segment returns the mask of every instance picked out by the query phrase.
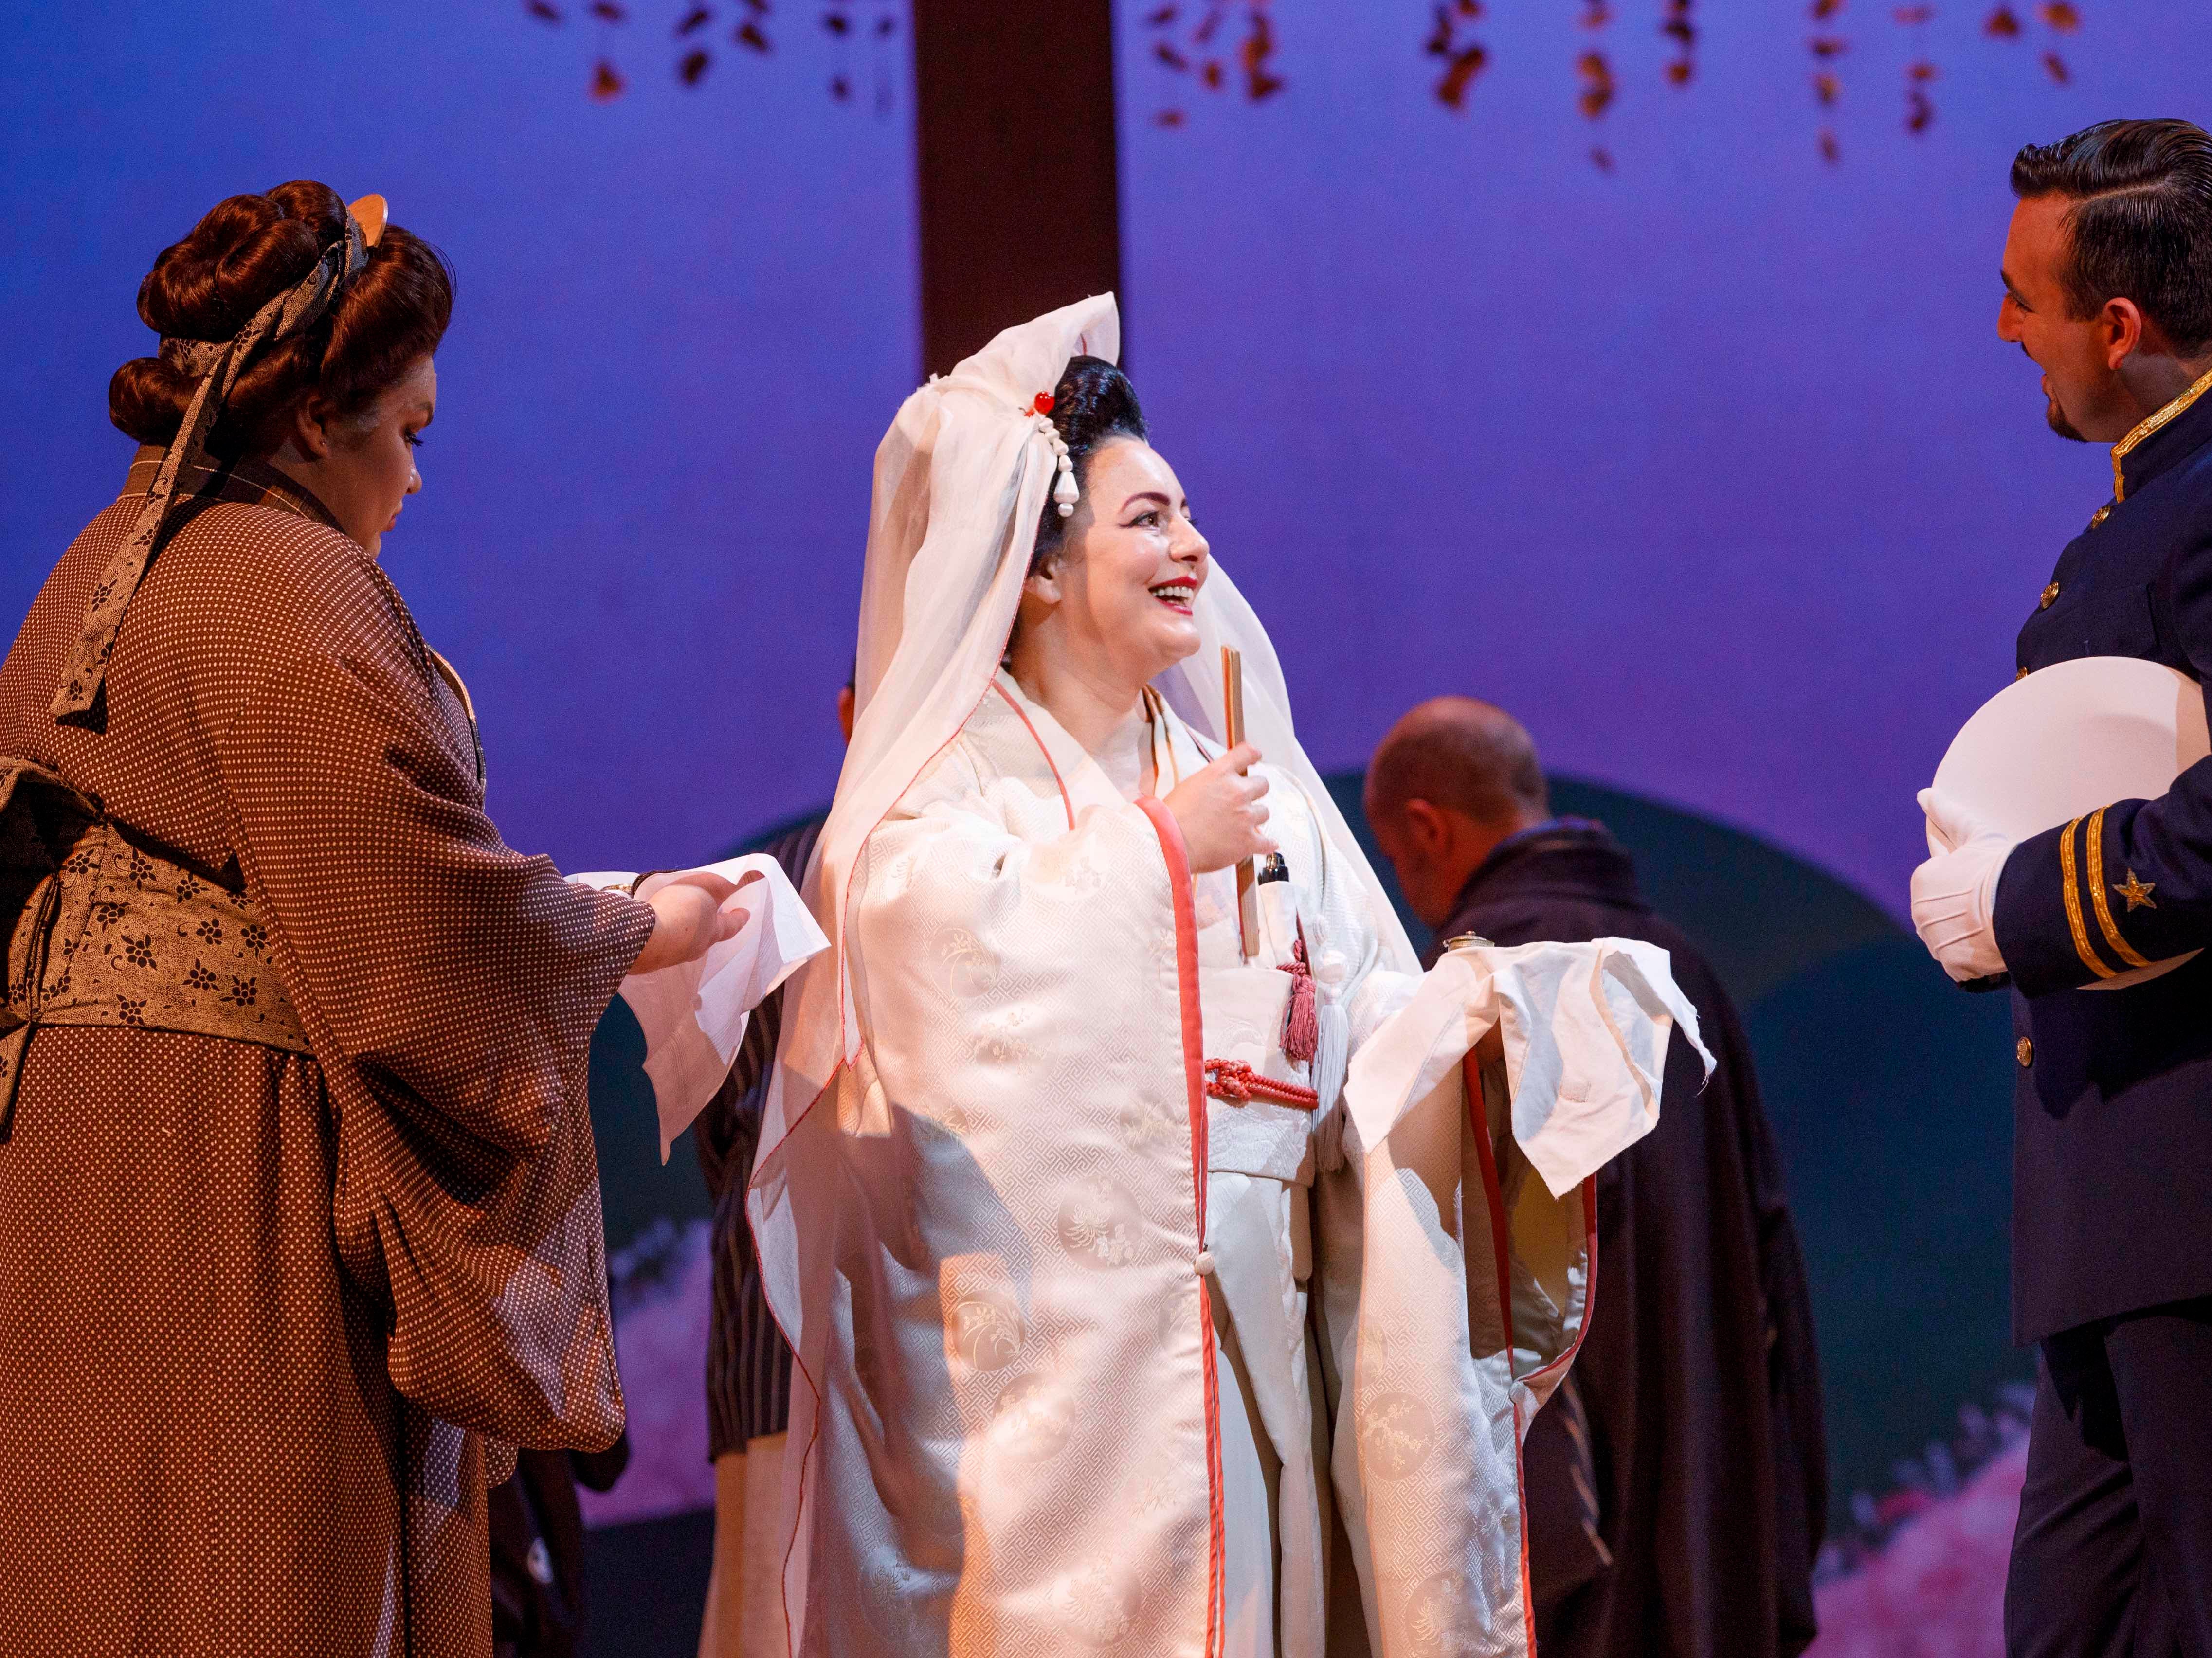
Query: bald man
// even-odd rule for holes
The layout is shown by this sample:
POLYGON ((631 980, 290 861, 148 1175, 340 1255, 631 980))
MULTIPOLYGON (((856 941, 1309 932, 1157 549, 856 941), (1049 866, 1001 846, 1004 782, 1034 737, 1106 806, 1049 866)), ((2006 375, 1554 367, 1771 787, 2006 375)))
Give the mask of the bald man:
POLYGON ((1678 1039, 1668 1055, 1658 1127, 1598 1174, 1599 1261, 1591 1321, 1572 1376, 1530 1428, 1524 1456, 1538 1649, 1547 1658, 1795 1658, 1814 1634, 1809 1569, 1824 1528, 1827 1481, 1818 1374, 1801 1255, 1741 1024, 1717 978, 1685 937, 1644 902, 1629 854, 1600 823, 1553 816, 1537 750, 1520 722, 1491 703, 1449 696, 1415 708, 1385 737, 1367 772, 1365 812, 1412 908, 1441 938, 1473 932, 1502 945, 1626 936, 1664 946, 1718 1066, 1701 1094, 1695 1053, 1678 1039))

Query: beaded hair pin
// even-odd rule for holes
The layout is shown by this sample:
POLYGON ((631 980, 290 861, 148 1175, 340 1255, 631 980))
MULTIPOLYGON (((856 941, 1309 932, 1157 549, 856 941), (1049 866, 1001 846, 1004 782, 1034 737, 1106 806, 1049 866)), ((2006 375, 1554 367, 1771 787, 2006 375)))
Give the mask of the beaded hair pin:
POLYGON ((1058 477, 1053 491, 1060 518, 1071 517, 1080 497, 1068 446, 1049 417, 1055 401, 1051 392, 1040 392, 1031 406, 1040 422, 1041 429, 1048 435, 1057 459, 1058 477))

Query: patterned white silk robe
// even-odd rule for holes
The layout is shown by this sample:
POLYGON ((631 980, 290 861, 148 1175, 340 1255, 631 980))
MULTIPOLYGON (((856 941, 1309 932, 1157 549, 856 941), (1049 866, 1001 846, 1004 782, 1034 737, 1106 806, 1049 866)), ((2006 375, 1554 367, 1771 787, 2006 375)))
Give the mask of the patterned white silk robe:
MULTIPOLYGON (((1510 1140, 1500 1070, 1491 1078, 1487 1133, 1470 1133, 1457 1057, 1516 995, 1506 1062, 1543 1072, 1541 1020, 1511 969, 1457 969, 1480 991, 1379 969, 1377 933, 1295 783, 1274 773, 1268 800, 1320 993, 1322 1050, 1310 1066, 1281 1051, 1291 975, 1241 961, 1232 875, 1189 876, 1178 829, 1158 799, 1133 799, 1003 672, 951 742, 874 830, 854 866, 844 915, 858 1045, 772 1156, 763 1176, 791 1201, 821 1206, 781 1290, 803 1298, 787 1498, 787 1595, 799 1651, 825 1655, 1121 1654, 1129 1658, 1316 1658, 1333 1625, 1332 1655, 1522 1654, 1528 1647, 1517 1436, 1565 1366, 1583 1318, 1593 1218, 1586 1181, 1555 1199, 1510 1140), (1362 1046, 1420 987, 1431 1007, 1395 1064, 1370 1067, 1366 1147, 1339 1095, 1362 1046), (1319 1093, 1322 1109, 1208 1097, 1205 1062, 1228 1060, 1319 1093), (1364 1607, 1348 1606, 1353 1573, 1328 1558, 1335 1511, 1364 1607)), ((1183 723, 1148 699, 1162 794, 1209 757, 1183 723)))

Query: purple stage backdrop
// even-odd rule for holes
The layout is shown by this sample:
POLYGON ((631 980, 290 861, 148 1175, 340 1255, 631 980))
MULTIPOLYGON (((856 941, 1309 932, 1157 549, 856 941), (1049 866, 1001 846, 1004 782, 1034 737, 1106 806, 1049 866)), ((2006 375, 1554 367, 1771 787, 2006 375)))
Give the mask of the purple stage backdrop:
POLYGON ((118 485, 131 448, 106 420, 105 385, 118 362, 152 349, 132 307, 140 274, 217 198, 304 175, 390 197, 395 219, 442 246, 459 275, 455 323, 440 355, 441 411, 420 457, 425 487, 386 543, 385 561, 429 638, 469 679, 485 727, 492 812, 512 842, 575 869, 679 864, 832 791, 838 745, 833 699, 848 669, 873 444, 917 375, 911 101, 902 83, 890 115, 832 104, 823 88, 839 60, 811 10, 790 19, 771 58, 730 51, 695 92, 675 84, 668 27, 681 9, 642 3, 623 32, 600 31, 575 3, 560 29, 533 21, 518 0, 429 6, 386 0, 331 8, 229 0, 219 4, 24 7, 0 25, 7 73, 0 302, 15 413, 0 510, 0 604, 11 631, 55 556, 118 485), (585 95, 599 35, 630 60, 631 91, 604 106, 585 95))
POLYGON ((1298 700, 1303 738, 1325 766, 1359 762, 1396 708, 1437 690, 1474 690, 1523 713, 1551 765, 1747 826, 1832 870, 1900 915, 1910 866, 1925 853, 1914 796, 1965 716, 2013 677, 2013 641, 2060 548, 2110 492, 2104 452, 2062 444, 2045 430, 2035 370, 1994 335, 2012 153, 2112 113, 2211 116, 2212 10, 2172 0, 2105 0, 2068 46, 2075 82, 2054 86, 2028 42, 1984 39, 1984 3, 1942 5, 1917 46, 1942 66, 1936 125, 1917 140, 1902 131, 1904 76, 1916 41, 1882 4, 1844 11, 1838 166, 1821 161, 1802 6, 1702 9, 1698 82, 1682 92, 1662 84, 1656 15, 1622 10, 1607 33, 1625 92, 1598 127, 1569 115, 1584 35, 1567 5, 1500 4, 1483 29, 1493 61, 1456 119, 1422 96, 1436 65, 1410 53, 1409 6, 1291 5, 1280 27, 1287 91, 1257 110, 1188 99, 1189 126, 1164 131, 1146 118, 1172 90, 1133 39, 1124 49, 1127 285, 1139 387, 1222 551, 1273 629, 1298 700))
MULTIPOLYGON (((1992 335, 2010 152, 2110 112, 2211 115, 2212 11, 2172 0, 2100 0, 2063 45, 2075 79, 2061 88, 2037 64, 2040 39, 1987 40, 1978 3, 1907 31, 1882 7, 1843 15, 1838 166, 1822 162, 1800 8, 1711 10, 1690 88, 1665 87, 1654 15, 1623 13, 1608 31, 1622 95, 1597 127, 1571 112, 1580 33, 1567 6, 1501 6, 1480 30, 1493 59, 1459 116, 1431 98, 1424 3, 1277 5, 1283 93, 1262 106, 1192 90, 1154 64, 1130 7, 1121 64, 1127 310, 1138 383, 1218 546, 1274 628, 1316 760, 1355 765, 1400 708, 1448 688, 1490 694, 1527 716, 1553 765, 1748 827, 1841 874, 1896 913, 1921 840, 1911 795, 1966 714, 2010 677, 2011 638, 2063 542, 2107 493, 2104 458, 2045 434, 2033 369, 1992 335), (1901 130, 1905 64, 1917 52, 1941 65, 1932 131, 1901 130)), ((793 14, 767 58, 725 48, 699 88, 677 86, 667 31, 682 6, 639 3, 624 28, 534 22, 520 5, 25 7, 5 23, 4 325, 15 413, 0 509, 0 610, 18 616, 53 556, 118 479, 128 450, 103 416, 107 374, 150 341, 131 312, 137 276, 218 196, 304 174, 391 197, 397 217, 447 250, 461 279, 422 495, 386 544, 389 568, 484 710, 495 814, 514 841, 575 867, 688 860, 829 794, 836 765, 830 699, 848 659, 872 445, 917 370, 910 93, 899 50, 871 58, 853 104, 825 94, 848 48, 793 14), (617 51, 633 84, 602 106, 584 88, 600 47, 617 51)))
MULTIPOLYGON (((1961 720, 2012 675, 2012 639, 2063 544, 2110 491, 2106 455, 2049 436, 2032 367, 1993 337, 2011 153, 2110 114, 2211 116, 2212 12, 2198 0, 2085 0, 2081 30, 2061 36, 2024 0, 2017 39, 1983 33, 1993 0, 1945 0, 1917 27, 1865 0, 1815 26, 1804 5, 1701 8, 1695 81, 1668 88, 1660 0, 1620 7, 1603 36, 1620 95, 1595 125, 1574 112, 1582 31, 1571 0, 1504 0, 1460 33, 1491 53, 1460 114, 1435 101, 1430 0, 1273 0, 1279 94, 1257 106, 1172 75, 1152 56, 1152 0, 1119 0, 1124 313, 1134 377, 1218 550, 1271 623, 1316 762, 1354 768, 1404 706, 1443 689, 1489 695, 1523 714, 1554 768, 1757 832, 1901 915, 1922 834, 1912 798, 1961 720), (1935 63, 1933 126, 1903 131, 1909 64, 1935 63), (1834 110, 1814 105, 1814 34, 1842 41, 1834 110)), ((919 371, 913 112, 906 40, 837 39, 799 0, 770 11, 770 56, 730 45, 736 6, 717 4, 704 80, 677 84, 678 0, 630 0, 618 26, 568 0, 550 27, 515 0, 304 7, 273 0, 20 6, 0 21, 0 335, 12 416, 0 496, 0 612, 13 624, 68 539, 118 487, 131 449, 105 420, 108 375, 153 342, 131 310, 139 275, 218 197, 306 175, 391 198, 396 217, 449 252, 460 285, 423 477, 385 559, 429 637, 470 679, 485 727, 494 814, 512 842, 574 870, 696 861, 830 796, 838 759, 832 700, 849 663, 873 446, 919 371), (586 95, 603 52, 630 76, 610 102, 586 95)), ((1641 848, 1668 907, 1706 914, 1730 958, 1784 1145, 1820 1306, 1840 1504, 1860 1539, 1905 1540, 1824 1591, 1825 1655, 1997 1651, 1996 1589, 2018 1484, 2018 1409, 1966 1414, 1975 1470, 1961 1485, 1950 1413, 2026 1363, 2002 1349, 2002 1139, 2012 1062, 2000 1006, 1954 995, 1915 945, 1797 865, 1642 803, 1585 787, 1641 848)), ((688 1151, 661 1169, 631 1022, 595 1053, 593 1091, 612 1242, 690 1266, 680 1296, 623 1322, 639 1463, 602 1519, 702 1501, 703 1241, 665 1220, 704 1211, 688 1151)), ((706 1533, 640 1528, 602 1563, 603 1652, 692 1649, 706 1533)))

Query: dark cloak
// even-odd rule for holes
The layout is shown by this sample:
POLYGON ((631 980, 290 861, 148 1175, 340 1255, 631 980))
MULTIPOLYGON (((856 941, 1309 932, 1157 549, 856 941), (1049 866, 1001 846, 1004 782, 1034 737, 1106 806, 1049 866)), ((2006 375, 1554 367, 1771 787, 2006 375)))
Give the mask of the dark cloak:
POLYGON ((573 1658, 586 1649, 588 1624, 584 1525, 577 1489, 580 1484, 599 1492, 611 1489, 626 1466, 630 1452, 627 1434, 606 1451, 592 1454, 561 1450, 522 1450, 514 1475, 487 1493, 494 1658, 573 1658))
POLYGON ((1714 973, 1684 936, 1644 901, 1628 853, 1599 824, 1558 819, 1504 842, 1470 879, 1442 937, 1474 932, 1502 945, 1626 936, 1665 947, 1718 1065, 1701 1092, 1697 1056, 1678 1035, 1668 1050, 1658 1127, 1598 1174, 1599 1246, 1594 1314, 1567 1385, 1533 1424, 1524 1452, 1532 1588, 1543 1658, 1617 1658, 1661 1651, 1681 1658, 1794 1658, 1814 1636, 1810 1568, 1824 1530, 1827 1474, 1817 1361, 1801 1249, 1786 1205, 1782 1175, 1740 1020, 1714 973))

